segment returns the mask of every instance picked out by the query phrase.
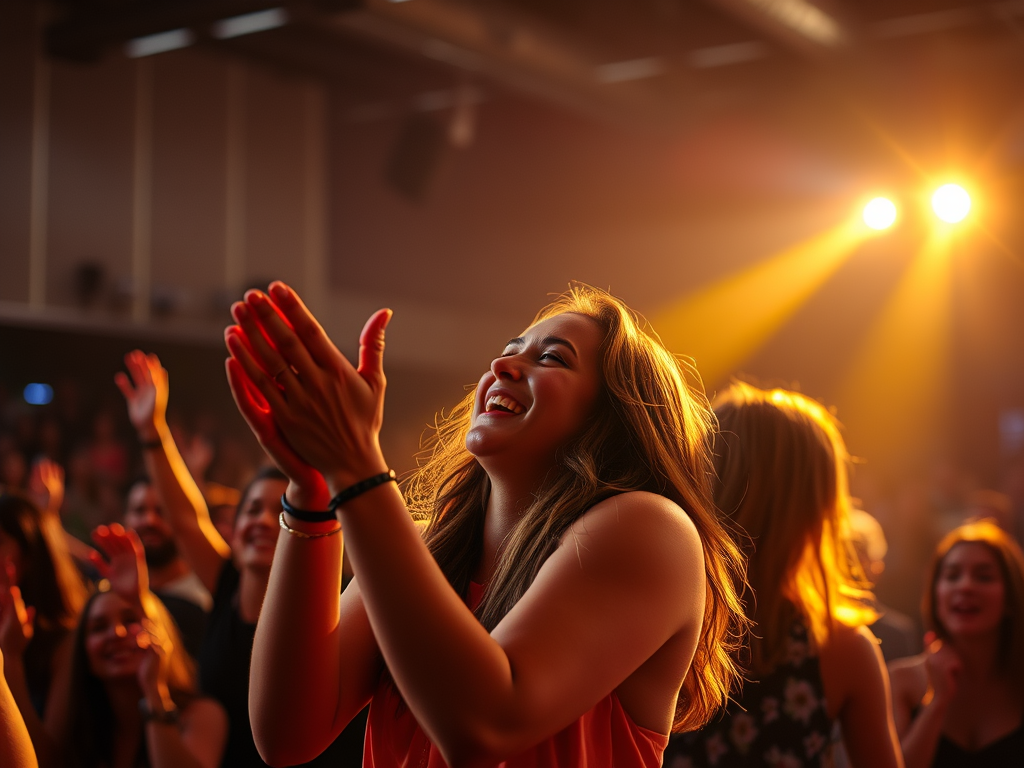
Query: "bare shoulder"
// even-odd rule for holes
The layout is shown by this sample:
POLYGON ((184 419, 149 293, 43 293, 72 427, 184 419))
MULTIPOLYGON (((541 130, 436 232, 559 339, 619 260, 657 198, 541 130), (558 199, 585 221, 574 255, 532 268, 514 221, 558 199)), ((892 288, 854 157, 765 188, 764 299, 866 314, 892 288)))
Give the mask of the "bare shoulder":
POLYGON ((870 659, 872 663, 881 658, 878 640, 867 626, 852 626, 838 622, 836 628, 831 634, 828 644, 822 650, 823 655, 835 654, 839 659, 855 659, 863 661, 870 659))
POLYGON ((639 544, 666 544, 673 549, 701 547, 700 537, 692 520, 680 506, 664 496, 644 491, 633 491, 613 496, 596 504, 571 526, 562 541, 583 537, 595 539, 612 538, 620 545, 639 544))
POLYGON ((650 492, 634 491, 613 496, 593 506, 563 534, 559 549, 563 556, 571 555, 584 567, 596 565, 622 576, 623 570, 643 581, 660 578, 668 579, 703 580, 703 549, 700 537, 692 520, 679 505, 662 496, 650 492))
POLYGON ((820 650, 820 656, 823 676, 827 694, 832 690, 831 698, 839 700, 870 680, 881 676, 884 665, 877 639, 866 626, 851 626, 838 621, 826 643, 820 650))

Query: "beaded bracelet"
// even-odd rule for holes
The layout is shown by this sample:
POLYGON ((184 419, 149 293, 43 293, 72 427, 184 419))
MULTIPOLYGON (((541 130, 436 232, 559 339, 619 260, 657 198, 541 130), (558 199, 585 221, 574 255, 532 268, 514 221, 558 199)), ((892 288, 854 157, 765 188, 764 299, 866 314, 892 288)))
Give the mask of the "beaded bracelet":
POLYGON ((397 482, 396 472, 391 469, 386 472, 371 477, 357 483, 339 492, 331 501, 328 508, 333 512, 340 507, 362 494, 378 486, 392 481, 397 482))
POLYGON ((287 523, 284 516, 285 512, 281 512, 279 518, 280 527, 295 537, 305 539, 315 539, 328 537, 336 534, 341 531, 341 525, 327 532, 313 533, 309 533, 290 527, 287 523))

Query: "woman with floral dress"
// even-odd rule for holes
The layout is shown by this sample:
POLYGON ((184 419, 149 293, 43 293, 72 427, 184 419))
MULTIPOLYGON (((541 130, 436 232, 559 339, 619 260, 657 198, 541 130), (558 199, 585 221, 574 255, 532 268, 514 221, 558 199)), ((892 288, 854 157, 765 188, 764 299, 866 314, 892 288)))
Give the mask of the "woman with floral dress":
POLYGON ((848 541, 847 451, 834 418, 822 405, 797 393, 778 389, 766 391, 738 383, 721 395, 714 405, 720 428, 715 457, 717 506, 734 521, 749 556, 747 614, 754 624, 750 644, 739 660, 750 671, 741 696, 697 733, 674 737, 665 754, 666 768, 758 766, 827 766, 832 764, 832 734, 837 720, 841 725, 851 766, 879 768, 903 766, 888 698, 888 679, 878 646, 867 626, 874 618, 868 592, 848 541))

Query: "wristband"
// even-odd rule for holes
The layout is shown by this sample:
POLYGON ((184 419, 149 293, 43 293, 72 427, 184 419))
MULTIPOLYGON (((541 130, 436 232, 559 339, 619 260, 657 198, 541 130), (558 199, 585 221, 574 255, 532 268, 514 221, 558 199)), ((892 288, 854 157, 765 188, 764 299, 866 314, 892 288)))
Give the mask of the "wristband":
POLYGON ((293 507, 286 499, 286 494, 282 494, 281 501, 282 510, 298 520, 305 522, 313 523, 328 522, 336 519, 333 508, 323 511, 313 511, 305 510, 293 507))
POLYGON ((158 711, 151 710, 146 698, 140 698, 138 705, 138 709, 145 722, 154 722, 173 725, 178 723, 179 715, 179 711, 177 706, 172 704, 171 709, 162 709, 158 711))
POLYGON ((331 501, 328 508, 333 511, 362 494, 378 486, 392 481, 397 482, 396 472, 392 469, 359 482, 339 492, 331 501))
POLYGON ((156 438, 156 439, 140 443, 141 449, 145 451, 152 450, 160 449, 164 446, 161 438, 156 438))

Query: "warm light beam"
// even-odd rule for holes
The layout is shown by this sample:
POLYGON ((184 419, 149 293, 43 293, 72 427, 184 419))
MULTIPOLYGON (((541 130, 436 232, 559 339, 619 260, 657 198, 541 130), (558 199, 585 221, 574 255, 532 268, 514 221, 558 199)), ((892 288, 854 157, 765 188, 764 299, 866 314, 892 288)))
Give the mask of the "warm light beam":
POLYGON ((939 445, 942 437, 942 408, 947 401, 950 285, 950 240, 935 233, 921 248, 889 299, 866 334, 860 348, 850 357, 850 365, 837 399, 840 420, 845 424, 852 449, 880 465, 895 463, 939 445))
POLYGON ((847 222, 734 275, 708 286, 655 316, 651 321, 669 350, 692 357, 705 385, 711 385, 724 380, 783 325, 825 282, 869 234, 859 222, 847 222))

